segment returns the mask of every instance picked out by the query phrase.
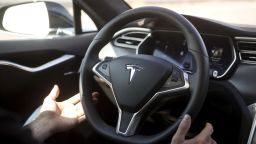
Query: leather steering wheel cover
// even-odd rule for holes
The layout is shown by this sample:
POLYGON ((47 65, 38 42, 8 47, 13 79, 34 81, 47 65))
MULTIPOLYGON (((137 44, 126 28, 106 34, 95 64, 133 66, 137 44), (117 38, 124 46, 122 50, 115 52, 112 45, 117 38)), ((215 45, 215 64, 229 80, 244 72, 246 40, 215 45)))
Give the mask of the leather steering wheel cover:
POLYGON ((198 113, 201 108, 206 96, 209 80, 209 66, 208 55, 203 41, 199 33, 189 21, 181 15, 174 12, 168 9, 157 7, 144 7, 130 10, 123 13, 112 20, 101 29, 96 36, 90 45, 88 49, 81 65, 80 78, 79 84, 83 107, 90 123, 96 130, 97 132, 114 140, 125 143, 154 143, 159 141, 165 138, 170 137, 170 134, 173 134, 179 124, 180 120, 162 132, 154 135, 148 136, 137 135, 129 137, 123 137, 116 134, 114 128, 108 125, 102 120, 97 112, 94 107, 92 102, 91 95, 93 88, 91 84, 93 77, 92 68, 98 61, 98 54, 101 48, 105 46, 111 40, 113 35, 126 24, 132 21, 144 18, 158 18, 173 23, 182 30, 187 41, 188 46, 188 50, 192 55, 196 65, 196 68, 189 82, 195 84, 190 86, 191 97, 187 106, 182 115, 188 113, 194 118, 198 113))

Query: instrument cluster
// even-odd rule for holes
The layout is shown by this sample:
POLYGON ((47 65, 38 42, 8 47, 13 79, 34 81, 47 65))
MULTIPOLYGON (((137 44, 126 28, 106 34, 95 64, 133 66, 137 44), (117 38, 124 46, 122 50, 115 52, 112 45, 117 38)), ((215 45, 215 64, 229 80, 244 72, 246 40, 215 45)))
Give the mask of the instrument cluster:
MULTIPOLYGON (((188 69, 192 64, 192 60, 187 53, 188 53, 187 43, 185 38, 182 33, 174 31, 153 31, 150 36, 139 49, 139 53, 148 54, 155 55, 153 56, 159 57, 172 62, 184 69, 188 69)), ((210 70, 211 76, 214 78, 220 78, 224 77, 226 73, 227 73, 234 63, 236 59, 235 51, 232 42, 230 38, 225 36, 219 35, 201 34, 207 50, 209 56, 210 70)))

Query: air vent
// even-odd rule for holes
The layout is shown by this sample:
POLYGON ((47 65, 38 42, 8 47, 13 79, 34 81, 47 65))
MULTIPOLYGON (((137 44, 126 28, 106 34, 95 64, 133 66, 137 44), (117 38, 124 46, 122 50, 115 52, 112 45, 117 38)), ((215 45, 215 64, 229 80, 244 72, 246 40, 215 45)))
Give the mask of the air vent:
POLYGON ((256 42, 238 42, 238 46, 240 51, 256 51, 256 42))
POLYGON ((245 61, 252 61, 256 62, 256 54, 248 53, 241 53, 241 59, 245 61))
POLYGON ((140 38, 144 39, 148 34, 149 33, 138 33, 134 32, 136 33, 129 33, 124 36, 131 37, 140 38))
POLYGON ((124 45, 138 46, 139 45, 141 41, 138 40, 134 40, 122 38, 117 38, 116 42, 123 45, 126 44, 124 45))
POLYGON ((238 43, 238 49, 239 47, 241 61, 244 63, 256 64, 256 42, 245 42, 241 41, 239 42, 238 43))
POLYGON ((113 44, 116 46, 127 48, 137 49, 140 45, 140 44, 144 42, 149 34, 148 32, 129 32, 125 33, 116 37, 113 44))

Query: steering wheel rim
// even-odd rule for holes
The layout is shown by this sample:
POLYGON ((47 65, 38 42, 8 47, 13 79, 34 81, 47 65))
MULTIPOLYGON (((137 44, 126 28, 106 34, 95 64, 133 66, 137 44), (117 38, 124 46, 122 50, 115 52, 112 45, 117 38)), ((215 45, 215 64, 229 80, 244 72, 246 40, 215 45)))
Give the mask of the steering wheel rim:
POLYGON ((178 126, 180 122, 181 118, 172 125, 165 130, 157 134, 149 136, 137 135, 126 137, 118 135, 114 129, 114 128, 108 125, 102 120, 97 112, 94 107, 91 97, 91 93, 93 92, 93 88, 90 84, 93 80, 93 76, 94 74, 92 70, 99 61, 98 56, 99 51, 112 39, 114 33, 130 22, 136 20, 144 18, 157 18, 171 23, 175 23, 177 27, 181 29, 187 41, 188 47, 188 52, 192 55, 195 65, 193 71, 193 73, 189 75, 189 83, 191 84, 189 88, 191 94, 189 102, 181 117, 185 114, 190 114, 193 119, 196 116, 200 110, 205 99, 208 87, 209 81, 209 64, 208 55, 203 41, 199 33, 196 29, 186 18, 181 15, 174 12, 168 9, 157 7, 143 7, 141 8, 133 9, 125 12, 113 19, 100 30, 90 45, 81 64, 79 84, 80 92, 81 94, 82 104, 88 120, 92 126, 99 133, 115 141, 126 143, 154 143, 160 141, 174 133, 178 126))

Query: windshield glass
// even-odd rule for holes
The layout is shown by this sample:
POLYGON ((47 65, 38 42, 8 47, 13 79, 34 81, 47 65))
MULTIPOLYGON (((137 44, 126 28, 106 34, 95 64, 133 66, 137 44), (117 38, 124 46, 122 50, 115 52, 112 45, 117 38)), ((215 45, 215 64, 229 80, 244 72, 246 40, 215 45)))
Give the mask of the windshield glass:
POLYGON ((124 0, 133 8, 135 8, 143 6, 158 6, 167 8, 175 11, 181 14, 182 14, 201 17, 212 19, 224 22, 233 24, 251 26, 256 27, 256 0, 124 0))

